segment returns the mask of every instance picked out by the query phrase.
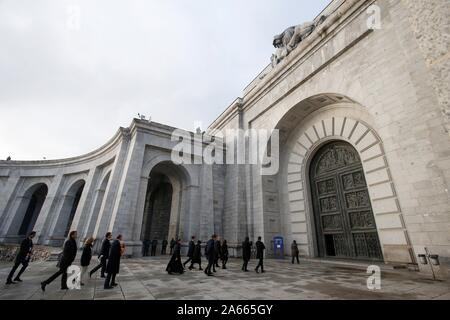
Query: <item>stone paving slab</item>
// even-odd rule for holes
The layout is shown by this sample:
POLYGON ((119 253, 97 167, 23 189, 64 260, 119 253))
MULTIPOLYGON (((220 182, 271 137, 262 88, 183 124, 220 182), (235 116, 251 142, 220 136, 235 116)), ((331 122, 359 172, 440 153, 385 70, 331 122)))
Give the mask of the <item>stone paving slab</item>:
MULTIPOLYGON (((401 300, 429 299, 450 300, 450 287, 448 282, 432 281, 422 274, 406 270, 396 271, 383 268, 381 290, 372 291, 367 289, 366 283, 368 275, 363 268, 341 264, 317 263, 307 260, 293 266, 288 260, 265 260, 266 273, 258 274, 253 271, 246 273, 241 271, 241 261, 237 259, 230 259, 227 270, 218 269, 215 277, 208 277, 200 270, 187 271, 182 275, 168 275, 165 269, 169 257, 153 257, 149 258, 123 259, 117 280, 119 286, 110 290, 103 290, 103 281, 98 274, 84 280, 85 286, 80 290, 60 290, 60 278, 47 286, 45 294, 40 290, 40 283, 56 271, 55 262, 33 262, 22 277, 25 282, 12 285, 4 285, 12 263, 0 263, 0 300, 173 300, 264 300, 268 299, 285 300, 326 300, 335 299, 354 300, 378 299, 389 300, 401 300)), ((256 261, 252 261, 249 270, 253 270, 256 261)))

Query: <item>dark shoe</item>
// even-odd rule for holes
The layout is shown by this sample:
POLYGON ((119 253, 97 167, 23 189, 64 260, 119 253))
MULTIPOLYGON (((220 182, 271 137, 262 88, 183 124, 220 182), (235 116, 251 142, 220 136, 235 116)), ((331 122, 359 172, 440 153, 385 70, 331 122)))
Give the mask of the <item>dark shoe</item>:
POLYGON ((69 290, 69 288, 67 287, 61 287, 61 290, 69 290))
POLYGON ((116 283, 112 283, 111 286, 115 287, 115 286, 119 285, 116 283))
POLYGON ((214 274, 212 273, 207 273, 207 276, 214 276, 214 274))
POLYGON ((41 289, 44 293, 45 292, 46 284, 45 282, 41 282, 41 289))
POLYGON ((15 278, 14 281, 20 282, 24 282, 19 278, 15 278))
POLYGON ((265 273, 264 269, 263 271, 262 269, 261 273, 265 273))
POLYGON ((15 284, 15 282, 11 280, 7 280, 6 285, 15 284))
POLYGON ((106 276, 105 275, 101 275, 101 278, 106 278, 106 276))
POLYGON ((112 286, 108 286, 103 288, 106 290, 109 289, 113 289, 113 287, 112 286))
POLYGON ((86 285, 84 283, 80 283, 81 287, 82 286, 86 285))
POLYGON ((259 273, 258 269, 255 269, 256 273, 259 273))
POLYGON ((249 270, 245 269, 244 272, 249 272, 249 270))
POLYGON ((199 267, 199 271, 202 271, 204 269, 200 268, 199 267))

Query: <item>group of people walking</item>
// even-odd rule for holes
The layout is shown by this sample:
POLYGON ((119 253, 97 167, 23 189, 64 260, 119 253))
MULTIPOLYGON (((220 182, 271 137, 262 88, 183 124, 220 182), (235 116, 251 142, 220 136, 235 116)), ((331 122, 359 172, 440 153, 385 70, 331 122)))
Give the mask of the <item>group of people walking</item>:
MULTIPOLYGON (((112 232, 107 232, 103 240, 98 258, 99 262, 89 273, 89 278, 100 269, 100 277, 105 279, 103 289, 111 289, 117 286, 116 277, 119 272, 121 257, 126 253, 122 235, 118 235, 113 241, 112 232)), ((184 273, 187 264, 191 263, 187 269, 192 270, 195 264, 199 264, 199 270, 203 270, 201 265, 202 259, 202 243, 199 239, 196 243, 193 235, 188 245, 187 261, 181 262, 181 239, 170 241, 170 250, 171 258, 165 270, 170 274, 176 273, 180 274, 184 273)), ((61 290, 69 289, 67 283, 67 271, 75 259, 77 252, 77 231, 71 231, 65 244, 57 265, 58 271, 41 283, 41 289, 45 292, 45 287, 61 275, 61 290)), ((226 240, 221 241, 218 235, 213 234, 206 244, 204 253, 208 263, 204 271, 207 276, 213 276, 217 268, 220 268, 219 261, 221 259, 222 269, 227 269, 226 265, 229 257, 228 245, 226 240)), ((22 281, 21 276, 27 268, 33 254, 33 239, 37 234, 33 230, 22 242, 6 282, 7 286, 22 281), (16 277, 13 276, 20 265, 23 265, 16 277)), ((84 286, 84 280, 91 262, 94 238, 90 237, 84 243, 80 263, 81 267, 80 284, 84 286)), ((242 256, 243 260, 242 271, 248 272, 248 264, 251 259, 253 244, 247 236, 242 244, 242 256)), ((264 251, 266 247, 259 236, 255 244, 258 263, 254 271, 264 273, 264 251)), ((299 250, 295 239, 291 245, 292 264, 296 259, 299 264, 299 250)), ((154 249, 152 241, 152 255, 156 254, 157 239, 154 249)), ((166 245, 163 244, 161 254, 165 254, 166 245)), ((143 256, 146 253, 144 248, 143 256)))
MULTIPOLYGON (((189 270, 194 269, 194 264, 199 264, 199 270, 203 270, 201 266, 201 260, 202 256, 201 251, 201 242, 199 239, 195 244, 195 236, 192 236, 188 246, 187 260, 183 264, 181 261, 181 240, 176 241, 174 251, 170 260, 167 266, 166 271, 170 274, 176 273, 180 274, 184 273, 187 264, 190 263, 189 270)), ((222 269, 227 269, 226 265, 228 261, 229 254, 228 245, 226 240, 221 241, 218 235, 213 234, 206 244, 205 249, 205 254, 208 264, 204 271, 207 276, 213 276, 216 272, 216 268, 220 268, 219 261, 221 259, 222 269)), ((264 273, 264 250, 267 249, 259 236, 258 240, 255 244, 256 248, 256 258, 258 259, 258 263, 255 269, 257 273, 264 273)), ((242 244, 243 258, 242 272, 248 272, 248 264, 251 258, 252 250, 252 243, 247 236, 245 240, 242 244)))
MULTIPOLYGON (((105 278, 104 289, 110 289, 117 285, 115 280, 120 268, 120 260, 125 252, 125 246, 123 240, 122 235, 118 235, 112 242, 112 235, 109 231, 103 240, 99 256, 99 264, 89 272, 89 278, 97 271, 101 268, 101 277, 105 278)), ((69 289, 67 282, 67 270, 72 264, 76 257, 78 249, 77 244, 77 231, 70 231, 68 238, 64 244, 63 251, 58 260, 57 266, 58 270, 49 278, 41 282, 41 289, 45 292, 47 286, 61 275, 61 290, 65 290, 69 289)), ((19 251, 16 256, 13 267, 7 278, 6 285, 22 282, 21 276, 27 267, 33 254, 33 239, 36 235, 36 231, 32 231, 22 242, 19 251), (14 274, 22 263, 22 267, 16 277, 13 279, 14 274)), ((89 237, 84 243, 80 261, 81 269, 80 280, 80 284, 84 286, 84 282, 92 257, 92 249, 95 241, 93 237, 89 237)))

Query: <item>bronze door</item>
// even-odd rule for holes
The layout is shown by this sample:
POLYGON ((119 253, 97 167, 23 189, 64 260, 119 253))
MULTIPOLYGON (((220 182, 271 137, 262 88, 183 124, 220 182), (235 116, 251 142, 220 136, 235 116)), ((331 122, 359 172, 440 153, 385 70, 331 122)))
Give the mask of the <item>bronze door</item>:
POLYGON ((357 152, 350 144, 343 142, 332 142, 321 148, 314 158, 311 164, 310 173, 318 247, 320 257, 327 257, 344 258, 370 260, 383 260, 373 213, 361 161, 357 152))

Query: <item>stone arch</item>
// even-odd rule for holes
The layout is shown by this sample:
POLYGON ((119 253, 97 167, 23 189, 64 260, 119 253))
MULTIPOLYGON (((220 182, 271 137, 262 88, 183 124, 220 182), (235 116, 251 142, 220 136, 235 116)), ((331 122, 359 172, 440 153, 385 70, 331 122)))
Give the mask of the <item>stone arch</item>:
POLYGON ((42 182, 33 184, 30 182, 25 185, 25 191, 22 196, 19 197, 20 203, 17 210, 14 214, 14 217, 8 231, 8 235, 23 237, 32 230, 37 220, 46 199, 48 191, 48 187, 47 184, 42 182))
POLYGON ((62 245, 70 230, 72 223, 74 217, 85 185, 85 179, 79 179, 69 185, 66 190, 62 193, 61 197, 62 205, 58 215, 53 224, 51 233, 50 234, 50 239, 52 244, 57 246, 62 245))
POLYGON ((384 258, 386 262, 399 262, 408 263, 414 261, 414 256, 405 225, 401 209, 381 139, 370 123, 372 120, 370 114, 361 106, 353 102, 345 102, 337 104, 330 104, 315 110, 300 121, 295 128, 282 140, 284 145, 282 164, 282 170, 279 174, 279 182, 288 205, 282 209, 284 216, 284 229, 288 235, 288 241, 296 239, 304 253, 311 256, 317 256, 317 245, 314 232, 315 228, 314 224, 309 172, 310 163, 315 153, 325 143, 332 141, 345 141, 354 147, 358 152, 362 162, 370 196, 384 258))
POLYGON ((141 238, 143 230, 144 212, 146 208, 147 193, 151 172, 156 168, 162 164, 166 164, 170 170, 166 170, 165 172, 172 186, 173 190, 172 195, 171 207, 174 212, 170 217, 178 219, 170 221, 172 228, 178 228, 180 237, 187 236, 193 231, 191 229, 193 224, 190 218, 191 197, 196 190, 191 190, 198 188, 198 167, 187 165, 177 165, 171 161, 171 157, 170 153, 164 153, 154 150, 145 161, 142 170, 137 206, 137 210, 133 222, 133 238, 137 243, 141 243, 141 238))

